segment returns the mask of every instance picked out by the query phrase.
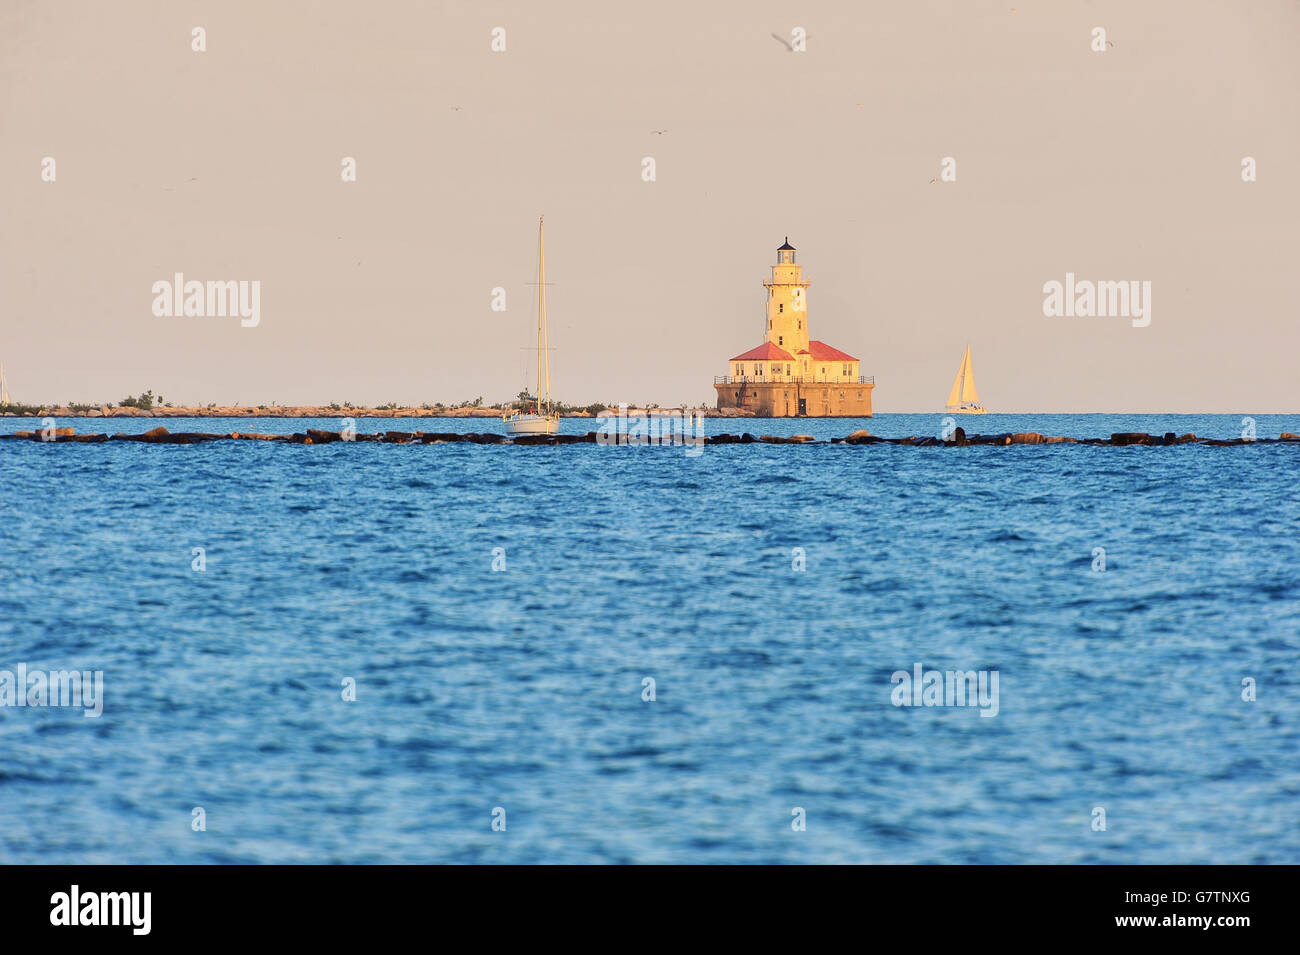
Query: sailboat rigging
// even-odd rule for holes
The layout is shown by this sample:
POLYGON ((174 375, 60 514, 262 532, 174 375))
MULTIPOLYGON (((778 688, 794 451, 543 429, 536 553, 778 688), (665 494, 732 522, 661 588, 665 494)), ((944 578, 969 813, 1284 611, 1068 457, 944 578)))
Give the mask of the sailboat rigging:
POLYGON ((519 408, 502 412, 506 433, 510 435, 527 434, 557 434, 560 416, 555 410, 550 391, 549 358, 549 329, 547 321, 545 293, 544 234, 543 217, 539 217, 538 272, 538 296, 537 365, 538 381, 537 394, 532 397, 531 411, 527 400, 522 401, 519 408))

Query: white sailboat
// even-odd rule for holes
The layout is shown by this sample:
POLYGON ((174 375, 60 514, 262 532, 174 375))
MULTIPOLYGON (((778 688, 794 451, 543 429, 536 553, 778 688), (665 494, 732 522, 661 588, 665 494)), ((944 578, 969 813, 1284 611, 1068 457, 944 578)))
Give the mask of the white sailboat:
POLYGON ((549 369, 549 333, 546 314, 543 217, 539 217, 538 286, 539 290, 538 323, 538 393, 533 399, 530 412, 528 403, 524 402, 519 408, 503 412, 504 429, 508 435, 543 434, 557 434, 559 426, 559 413, 555 411, 550 392, 549 369))
POLYGON ((974 381, 970 349, 968 344, 944 411, 951 413, 985 414, 986 410, 980 404, 974 381))
POLYGON ((7 406, 12 403, 8 389, 3 364, 0 364, 0 406, 7 406))

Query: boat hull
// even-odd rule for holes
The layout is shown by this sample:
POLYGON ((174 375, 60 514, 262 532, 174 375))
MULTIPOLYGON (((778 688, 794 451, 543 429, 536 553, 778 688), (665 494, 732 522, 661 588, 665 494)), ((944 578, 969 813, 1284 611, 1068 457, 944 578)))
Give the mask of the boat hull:
POLYGON ((558 415, 551 416, 526 414, 513 416, 504 421, 506 435, 553 434, 558 433, 559 421, 558 415))

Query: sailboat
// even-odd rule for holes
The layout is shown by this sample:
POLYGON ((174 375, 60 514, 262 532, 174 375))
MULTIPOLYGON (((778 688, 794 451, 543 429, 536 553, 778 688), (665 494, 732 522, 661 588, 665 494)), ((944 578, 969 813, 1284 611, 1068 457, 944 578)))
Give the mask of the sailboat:
POLYGON ((7 385, 7 381, 5 376, 3 364, 0 364, 0 406, 7 406, 11 404, 11 400, 7 385))
POLYGON ((559 426, 559 413, 555 411, 550 394, 549 365, 549 333, 546 314, 543 217, 539 217, 538 288, 538 393, 532 400, 531 412, 526 399, 518 409, 503 411, 503 421, 507 435, 542 434, 557 434, 559 426))
POLYGON ((970 347, 968 344, 944 411, 951 413, 985 414, 986 410, 980 404, 973 377, 970 347))

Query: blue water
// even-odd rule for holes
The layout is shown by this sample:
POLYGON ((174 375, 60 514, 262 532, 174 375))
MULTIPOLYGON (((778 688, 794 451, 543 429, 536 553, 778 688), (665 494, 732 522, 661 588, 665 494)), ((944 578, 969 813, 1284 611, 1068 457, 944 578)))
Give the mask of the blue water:
MULTIPOLYGON (((680 448, 214 444, 183 445, 0 443, 0 668, 100 669, 106 685, 101 719, 67 708, 0 708, 0 862, 1089 862, 1122 863, 1300 862, 1300 445, 1133 447, 714 446, 691 458, 680 448), (984 718, 977 707, 894 707, 890 674, 923 667, 999 671, 999 713, 984 718), (656 680, 656 700, 642 702, 642 678, 656 680), (207 831, 191 830, 193 808, 205 809, 207 831), (343 679, 356 680, 356 702, 340 699, 343 679), (794 806, 806 812, 807 831, 791 830, 794 806), (1242 701, 1242 679, 1254 679, 1258 700, 1242 701), (492 831, 493 808, 506 810, 506 831, 492 831), (1092 830, 1094 807, 1106 810, 1106 831, 1092 830), (505 571, 493 572, 493 548, 504 548, 505 571), (196 547, 205 548, 206 570, 191 569, 196 547)), ((988 416, 958 420, 969 431, 1030 430, 1087 437, 1134 429, 1237 437, 1241 416, 988 416)), ((893 415, 865 421, 708 421, 706 432, 939 434, 943 415, 893 415)), ((293 431, 337 420, 75 420, 78 431, 293 431)), ((494 420, 358 420, 359 430, 496 430, 494 420)), ((1260 437, 1300 430, 1300 416, 1254 415, 1260 437)), ((2 431, 31 427, 31 420, 0 419, 2 431)))

